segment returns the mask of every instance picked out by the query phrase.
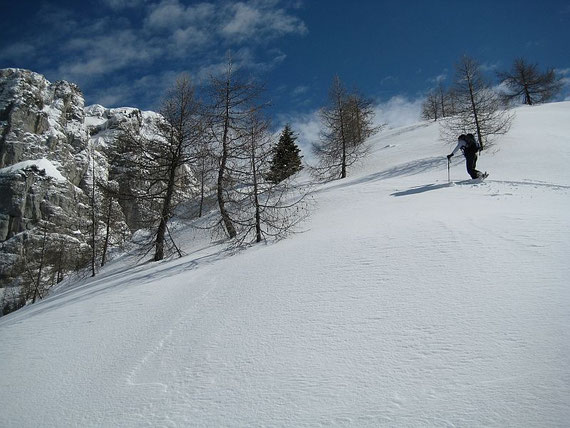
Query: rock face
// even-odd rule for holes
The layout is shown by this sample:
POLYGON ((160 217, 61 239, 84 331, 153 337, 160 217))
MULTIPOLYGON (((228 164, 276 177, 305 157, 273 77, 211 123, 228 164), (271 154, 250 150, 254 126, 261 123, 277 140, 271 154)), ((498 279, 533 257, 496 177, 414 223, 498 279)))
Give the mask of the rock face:
POLYGON ((88 162, 88 136, 84 125, 85 117, 83 96, 77 86, 63 81, 52 84, 39 74, 19 69, 0 70, 0 192, 2 196, 0 202, 0 242, 6 241, 21 232, 33 229, 40 220, 54 215, 50 206, 58 207, 65 212, 70 212, 75 208, 65 204, 71 202, 64 195, 75 193, 74 186, 79 185, 87 170, 88 162), (9 166, 33 159, 45 165, 46 159, 65 178, 65 182, 55 180, 33 163, 18 169, 7 172, 9 166))
MULTIPOLYGON (((146 136, 154 134, 161 117, 158 113, 126 107, 108 109, 100 105, 93 105, 86 108, 86 125, 90 140, 90 144, 96 154, 108 153, 110 147, 114 144, 123 127, 129 128, 135 132, 146 136)), ((133 183, 122 177, 121 171, 103 155, 99 155, 97 159, 100 169, 99 176, 109 180, 115 180, 119 187, 119 193, 123 195, 130 195, 138 193, 137 183, 133 183)), ((125 220, 131 230, 135 230, 145 223, 145 213, 148 213, 148 207, 141 201, 136 202, 129 198, 119 200, 125 220)))
MULTIPOLYGON (((0 73, 0 288, 16 284, 22 272, 18 270, 16 261, 24 256, 23 243, 32 239, 32 235, 38 236, 38 226, 46 220, 57 233, 57 239, 73 241, 80 246, 86 243, 89 237, 87 233, 94 171, 98 181, 117 180, 118 184, 128 190, 132 183, 120 183, 120 176, 113 177, 113 167, 107 157, 108 148, 114 144, 121 125, 128 121, 139 133, 147 132, 155 126, 160 117, 157 113, 145 112, 132 108, 108 109, 99 105, 85 107, 81 90, 74 84, 63 81, 51 83, 42 75, 23 69, 2 69, 0 73)), ((141 215, 136 205, 129 201, 118 201, 123 212, 117 215, 127 222, 131 230, 136 230, 141 215)))
POLYGON ((78 185, 87 169, 88 159, 88 137, 85 125, 84 97, 76 85, 63 81, 51 84, 41 75, 26 70, 14 69, 0 70, 0 123, 2 127, 0 134, 0 169, 24 160, 46 158, 51 159, 63 175, 74 185, 78 185))

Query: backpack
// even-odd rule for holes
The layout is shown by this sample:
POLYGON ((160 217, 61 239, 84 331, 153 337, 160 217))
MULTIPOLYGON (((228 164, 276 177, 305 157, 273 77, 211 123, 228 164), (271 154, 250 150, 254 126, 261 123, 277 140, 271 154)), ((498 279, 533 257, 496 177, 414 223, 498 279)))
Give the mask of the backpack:
POLYGON ((465 135, 463 139, 467 144, 463 149, 463 152, 476 153, 480 148, 473 134, 470 133, 465 135))

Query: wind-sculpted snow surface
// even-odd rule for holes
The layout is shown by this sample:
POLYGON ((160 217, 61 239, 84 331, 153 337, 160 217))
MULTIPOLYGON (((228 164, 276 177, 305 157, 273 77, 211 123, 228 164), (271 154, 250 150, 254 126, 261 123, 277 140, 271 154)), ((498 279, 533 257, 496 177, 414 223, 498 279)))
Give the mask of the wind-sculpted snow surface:
MULTIPOLYGON (((188 255, 173 261, 135 266, 128 256, 113 263, 95 279, 63 286, 48 299, 0 319, 0 425, 5 426, 487 426, 561 427, 570 423, 570 300, 568 255, 570 251, 569 102, 519 110, 511 132, 480 157, 478 166, 492 175, 486 182, 448 186, 446 156, 452 143, 437 142, 437 125, 419 127, 372 140, 372 157, 349 178, 320 187, 315 194, 316 207, 303 232, 275 244, 258 246, 236 253, 226 253, 221 245, 210 245, 201 232, 186 228, 179 237, 188 255)), ((451 167, 451 179, 458 182, 468 178, 460 158, 451 167)))

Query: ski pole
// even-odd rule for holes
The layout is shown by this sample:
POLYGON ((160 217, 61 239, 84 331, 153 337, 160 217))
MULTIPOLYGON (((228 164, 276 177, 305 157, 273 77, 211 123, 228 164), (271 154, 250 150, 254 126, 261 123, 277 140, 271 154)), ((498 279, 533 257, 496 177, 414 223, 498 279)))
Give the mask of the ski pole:
POLYGON ((448 178, 448 185, 450 182, 450 160, 448 157, 447 162, 448 160, 447 164, 448 178))

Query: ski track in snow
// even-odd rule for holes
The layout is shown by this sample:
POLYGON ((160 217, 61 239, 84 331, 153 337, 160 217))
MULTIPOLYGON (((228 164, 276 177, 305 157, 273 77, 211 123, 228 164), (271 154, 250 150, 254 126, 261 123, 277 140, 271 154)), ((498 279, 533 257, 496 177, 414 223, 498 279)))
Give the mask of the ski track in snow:
MULTIPOLYGON (((96 278, 65 289, 40 303, 0 319, 0 426, 132 426, 167 427, 190 426, 435 426, 440 427, 483 426, 564 427, 570 420, 570 294, 568 287, 570 179, 557 173, 564 156, 551 160, 554 166, 530 177, 519 176, 519 164, 511 170, 502 157, 482 158, 496 178, 449 187, 446 161, 433 156, 433 151, 446 148, 424 143, 436 134, 436 128, 422 124, 392 133, 378 144, 380 148, 353 178, 325 185, 315 193, 317 206, 303 233, 271 245, 261 245, 230 255, 216 246, 205 246, 181 259, 127 269, 127 262, 116 263, 96 278)), ((466 175, 458 162, 451 171, 455 180, 466 175)), ((192 243, 190 230, 181 240, 192 243)))

